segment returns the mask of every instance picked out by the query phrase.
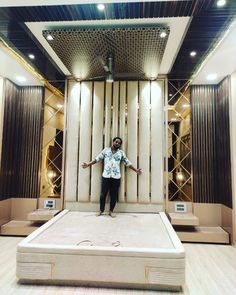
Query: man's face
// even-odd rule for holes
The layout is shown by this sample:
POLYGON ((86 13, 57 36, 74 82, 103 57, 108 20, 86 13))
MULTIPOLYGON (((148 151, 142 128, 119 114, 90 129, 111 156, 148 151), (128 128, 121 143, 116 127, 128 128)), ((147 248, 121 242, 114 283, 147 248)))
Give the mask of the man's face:
POLYGON ((115 139, 117 140, 113 141, 113 147, 116 149, 120 148, 121 144, 121 141, 119 139, 115 139))

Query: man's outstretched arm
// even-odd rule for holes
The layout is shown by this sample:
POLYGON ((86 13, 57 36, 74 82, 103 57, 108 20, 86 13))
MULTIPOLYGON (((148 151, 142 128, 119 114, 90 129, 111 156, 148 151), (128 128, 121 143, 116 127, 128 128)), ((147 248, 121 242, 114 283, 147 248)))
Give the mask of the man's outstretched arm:
POLYGON ((95 160, 92 161, 88 162, 89 163, 83 162, 82 164, 82 168, 86 168, 91 166, 95 164, 96 163, 98 162, 95 160))
POLYGON ((140 168, 136 168, 131 165, 129 165, 128 168, 132 169, 134 171, 139 175, 142 174, 142 169, 140 168))

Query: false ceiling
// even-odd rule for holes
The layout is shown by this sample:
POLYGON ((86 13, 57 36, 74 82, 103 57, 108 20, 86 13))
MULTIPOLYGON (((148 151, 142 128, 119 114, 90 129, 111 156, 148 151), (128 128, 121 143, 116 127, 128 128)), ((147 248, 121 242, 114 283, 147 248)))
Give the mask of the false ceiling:
MULTIPOLYGON (((98 1, 64 1, 60 0, 52 2, 48 5, 41 1, 32 0, 29 5, 33 6, 25 6, 26 1, 0 1, 0 37, 34 67, 39 73, 62 91, 63 91, 65 77, 72 75, 78 77, 76 64, 81 62, 79 50, 83 50, 79 40, 75 38, 68 43, 68 32, 73 32, 78 35, 79 26, 84 22, 90 23, 90 29, 101 30, 99 23, 110 23, 110 29, 116 27, 114 23, 127 29, 133 27, 132 21, 139 30, 151 26, 168 29, 166 44, 162 44, 162 49, 158 48, 155 63, 152 64, 153 68, 158 68, 158 74, 168 74, 168 78, 180 80, 190 79, 199 68, 203 61, 230 25, 236 14, 236 1, 227 1, 225 6, 218 8, 216 0, 157 1, 106 1, 104 10, 100 12, 97 8, 98 1), (58 45, 52 44, 43 37, 43 31, 55 31, 58 45), (196 55, 193 59, 189 53, 196 50, 196 55), (36 57, 32 60, 27 57, 30 53, 36 57), (60 31, 63 38, 62 42, 58 39, 60 31), (72 46, 79 47, 71 50, 72 46)), ((148 50, 149 46, 153 41, 153 37, 146 38, 143 34, 142 44, 137 41, 133 44, 132 54, 128 54, 125 48, 128 44, 120 40, 115 46, 108 48, 115 51, 114 58, 117 72, 144 72, 149 79, 148 69, 143 65, 148 64, 146 60, 151 60, 148 50), (135 59, 136 51, 140 53, 133 64, 139 64, 138 68, 122 63, 129 55, 129 59, 135 59), (142 56, 142 45, 145 50, 142 56)), ((96 55, 101 55, 104 60, 108 50, 104 49, 97 50, 98 43, 94 41, 94 50, 88 58, 87 63, 88 73, 84 75, 84 79, 103 74, 103 69, 96 60, 96 55)), ((158 36, 157 43, 161 43, 158 36)), ((89 54, 89 48, 87 43, 87 50, 89 54)))

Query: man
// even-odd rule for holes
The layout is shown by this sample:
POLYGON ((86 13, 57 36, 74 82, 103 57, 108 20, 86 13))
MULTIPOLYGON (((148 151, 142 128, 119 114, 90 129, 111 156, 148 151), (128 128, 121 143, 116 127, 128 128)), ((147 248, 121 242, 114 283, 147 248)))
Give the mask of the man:
POLYGON ((119 137, 115 137, 113 140, 112 146, 103 150, 94 160, 87 163, 82 163, 82 167, 85 168, 89 167, 100 161, 104 161, 104 168, 102 176, 102 183, 100 201, 100 211, 98 214, 99 217, 104 212, 106 199, 108 192, 110 193, 110 207, 109 214, 111 217, 115 217, 115 214, 113 213, 118 197, 118 192, 120 184, 121 173, 120 172, 120 163, 122 162, 128 167, 134 171, 139 175, 142 173, 142 169, 134 168, 129 160, 126 156, 124 152, 120 148, 122 144, 122 139, 119 137))

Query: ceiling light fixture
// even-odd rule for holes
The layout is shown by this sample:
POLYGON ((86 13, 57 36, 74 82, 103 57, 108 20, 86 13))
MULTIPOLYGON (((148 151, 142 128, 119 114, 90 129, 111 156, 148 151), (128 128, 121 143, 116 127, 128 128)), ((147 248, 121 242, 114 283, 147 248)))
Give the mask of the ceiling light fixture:
POLYGON ((196 56, 197 52, 196 54, 196 51, 192 51, 191 53, 190 51, 190 56, 192 57, 196 56))
POLYGON ((35 56, 32 54, 28 54, 28 57, 31 59, 35 59, 35 56))
POLYGON ((102 4, 98 4, 97 6, 98 10, 103 11, 105 9, 105 5, 101 3, 102 4))
POLYGON ((217 78, 217 74, 210 74, 207 76, 207 80, 212 81, 216 79, 217 78))
POLYGON ((220 7, 224 6, 226 4, 226 0, 218 0, 217 2, 217 6, 220 7))
POLYGON ((182 106, 183 108, 187 108, 190 107, 190 104, 183 104, 182 106))
POLYGON ((164 31, 163 30, 160 34, 161 39, 162 38, 165 38, 167 35, 168 34, 164 31))
POLYGON ((54 39, 52 35, 48 34, 46 37, 46 38, 48 41, 52 41, 54 39))

